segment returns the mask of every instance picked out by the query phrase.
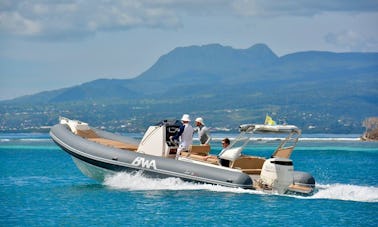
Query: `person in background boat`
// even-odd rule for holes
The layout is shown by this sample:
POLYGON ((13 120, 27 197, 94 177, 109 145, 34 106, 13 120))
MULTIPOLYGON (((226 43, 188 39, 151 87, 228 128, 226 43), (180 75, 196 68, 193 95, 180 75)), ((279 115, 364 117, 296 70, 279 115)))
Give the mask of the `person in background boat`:
POLYGON ((198 137, 201 145, 209 145, 209 144, 211 140, 210 131, 208 127, 206 126, 202 117, 197 117, 195 121, 197 127, 196 130, 198 133, 198 137))
MULTIPOLYGON (((224 138, 222 141, 222 146, 223 148, 221 152, 220 153, 230 145, 230 140, 228 138, 224 138)), ((228 160, 223 159, 219 158, 219 163, 223 166, 229 167, 230 161, 228 160)))
POLYGON ((171 140, 180 141, 179 146, 176 153, 176 158, 177 160, 180 155, 180 154, 182 151, 186 151, 188 150, 190 145, 192 145, 193 139, 194 130, 192 126, 190 124, 190 118, 188 114, 184 114, 181 119, 182 123, 182 124, 179 129, 179 130, 175 135, 170 137, 171 140))

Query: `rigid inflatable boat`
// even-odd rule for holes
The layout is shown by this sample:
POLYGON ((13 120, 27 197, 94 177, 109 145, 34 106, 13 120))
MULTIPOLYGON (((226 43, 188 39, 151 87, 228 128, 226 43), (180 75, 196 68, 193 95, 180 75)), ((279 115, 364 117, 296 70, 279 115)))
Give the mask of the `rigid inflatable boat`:
POLYGON ((239 126, 240 135, 233 140, 229 146, 217 155, 209 154, 210 146, 192 145, 187 152, 181 152, 180 157, 175 158, 178 145, 168 139, 178 131, 181 121, 172 121, 166 120, 149 127, 140 141, 117 134, 108 132, 91 127, 86 123, 61 117, 60 123, 53 126, 50 131, 50 135, 55 143, 72 156, 74 162, 83 174, 98 181, 103 181, 107 175, 119 172, 135 172, 142 171, 145 176, 162 178, 175 177, 188 181, 220 185, 230 187, 259 190, 282 194, 287 193, 298 193, 306 195, 312 194, 315 188, 315 180, 309 173, 294 171, 293 164, 290 156, 297 142, 301 132, 295 125, 277 125, 247 124, 239 126), (269 158, 247 155, 243 154, 243 150, 256 132, 285 133, 287 134, 269 158))

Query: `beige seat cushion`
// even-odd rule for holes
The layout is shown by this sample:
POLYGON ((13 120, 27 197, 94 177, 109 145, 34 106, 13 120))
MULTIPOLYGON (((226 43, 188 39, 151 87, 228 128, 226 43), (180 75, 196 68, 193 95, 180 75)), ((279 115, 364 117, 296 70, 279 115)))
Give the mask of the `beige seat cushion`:
POLYGON ((209 154, 210 150, 210 146, 208 145, 191 145, 189 148, 189 153, 192 154, 200 155, 205 156, 209 154))

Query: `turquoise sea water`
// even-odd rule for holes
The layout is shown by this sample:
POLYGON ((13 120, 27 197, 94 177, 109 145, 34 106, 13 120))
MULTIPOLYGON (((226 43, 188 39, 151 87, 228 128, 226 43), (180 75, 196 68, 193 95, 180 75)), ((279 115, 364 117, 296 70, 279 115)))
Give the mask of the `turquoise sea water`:
MULTIPOLYGON (((309 197, 264 194, 260 192, 209 185, 189 183, 174 178, 162 179, 149 179, 140 174, 134 175, 123 173, 110 177, 102 184, 88 178, 81 174, 67 154, 60 149, 52 142, 47 134, 0 134, 0 226, 142 226, 153 226, 157 225, 172 226, 180 225, 185 226, 356 226, 378 226, 378 142, 360 142, 354 136, 322 135, 304 137, 292 155, 295 169, 312 173, 317 181, 318 192, 309 197)), ((272 148, 274 139, 269 138, 260 140, 257 148, 248 147, 246 153, 267 156, 271 154, 265 147, 272 148)), ((219 139, 229 135, 216 135, 217 139, 213 142, 212 152, 217 153, 220 148, 219 139)))

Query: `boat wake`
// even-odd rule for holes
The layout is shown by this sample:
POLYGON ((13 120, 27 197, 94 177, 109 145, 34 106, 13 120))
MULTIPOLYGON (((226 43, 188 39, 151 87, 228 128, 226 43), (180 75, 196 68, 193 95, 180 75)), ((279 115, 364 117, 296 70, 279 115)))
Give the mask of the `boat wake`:
MULTIPOLYGON (((143 191, 170 190, 174 191, 181 190, 205 190, 217 192, 241 193, 256 194, 269 194, 264 192, 237 188, 232 188, 216 185, 195 183, 182 181, 181 179, 172 177, 163 179, 157 178, 148 178, 139 172, 135 174, 131 174, 122 172, 108 177, 104 180, 104 185, 110 188, 119 190, 121 189, 133 191, 143 191)), ((316 185, 317 191, 314 195, 306 197, 295 195, 282 195, 284 196, 288 196, 300 199, 323 199, 338 200, 362 202, 378 202, 378 187, 368 186, 362 186, 343 184, 333 184, 329 185, 316 185)))
POLYGON ((332 184, 330 185, 316 185, 319 191, 312 196, 307 198, 314 199, 326 199, 343 200, 347 201, 368 202, 378 202, 378 187, 368 186, 363 186, 344 184, 332 184))

